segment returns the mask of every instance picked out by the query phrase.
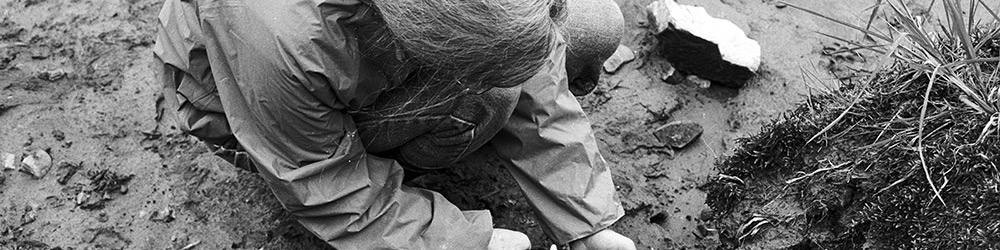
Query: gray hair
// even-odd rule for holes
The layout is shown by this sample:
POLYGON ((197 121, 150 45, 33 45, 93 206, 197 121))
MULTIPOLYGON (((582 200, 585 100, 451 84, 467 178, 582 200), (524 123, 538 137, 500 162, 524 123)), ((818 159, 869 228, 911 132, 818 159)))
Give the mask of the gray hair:
POLYGON ((370 0, 388 30, 393 45, 400 49, 421 68, 433 70, 434 81, 455 81, 465 87, 485 84, 490 86, 505 87, 516 85, 528 80, 540 70, 554 45, 562 22, 565 18, 565 0, 370 0))

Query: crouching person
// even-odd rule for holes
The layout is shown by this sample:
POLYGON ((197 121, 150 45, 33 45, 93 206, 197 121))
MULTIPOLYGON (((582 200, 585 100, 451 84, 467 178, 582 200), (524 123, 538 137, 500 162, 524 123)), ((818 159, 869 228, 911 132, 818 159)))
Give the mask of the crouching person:
POLYGON ((633 241, 607 228, 624 215, 615 191, 608 165, 600 154, 587 118, 567 86, 571 83, 591 87, 597 82, 599 64, 615 50, 623 24, 617 6, 609 0, 587 0, 569 4, 559 0, 312 0, 264 1, 242 0, 166 0, 159 17, 160 25, 155 50, 168 107, 177 113, 181 129, 203 140, 236 166, 260 173, 281 204, 306 228, 336 249, 526 249, 531 245, 521 232, 493 228, 489 211, 461 211, 436 192, 402 185, 405 178, 451 165, 487 143, 493 144, 536 211, 543 228, 555 241, 572 249, 635 249, 633 241), (573 12, 575 3, 595 11, 573 12), (582 42, 568 48, 567 38, 582 42), (587 29, 589 22, 602 25, 587 29))

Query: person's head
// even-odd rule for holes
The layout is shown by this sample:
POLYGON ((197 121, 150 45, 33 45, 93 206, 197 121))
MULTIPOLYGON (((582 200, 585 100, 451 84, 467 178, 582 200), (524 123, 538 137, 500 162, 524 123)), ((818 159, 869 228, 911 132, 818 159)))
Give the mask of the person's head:
POLYGON ((422 69, 431 81, 459 84, 462 88, 508 87, 522 83, 534 76, 544 65, 560 31, 560 24, 565 17, 565 0, 371 0, 379 16, 388 30, 388 35, 395 47, 400 49, 413 64, 422 69))

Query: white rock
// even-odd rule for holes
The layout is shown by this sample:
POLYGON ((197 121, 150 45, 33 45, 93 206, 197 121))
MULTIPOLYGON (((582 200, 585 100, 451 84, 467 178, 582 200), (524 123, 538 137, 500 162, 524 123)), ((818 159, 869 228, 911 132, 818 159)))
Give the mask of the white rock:
POLYGON ((659 0, 647 5, 647 12, 652 31, 657 34, 664 54, 673 65, 686 73, 698 75, 703 78, 724 83, 728 86, 741 86, 754 75, 761 65, 761 49, 759 43, 747 37, 745 32, 730 21, 712 17, 701 7, 677 4, 674 0, 659 0))
POLYGON ((709 15, 703 7, 685 5, 681 5, 672 0, 661 0, 652 3, 647 7, 650 20, 657 34, 669 28, 669 24, 673 24, 676 29, 683 30, 717 44, 723 59, 737 65, 743 66, 755 71, 760 67, 760 60, 761 48, 758 42, 747 37, 745 32, 733 23, 727 20, 715 18, 709 15), (651 11, 653 10, 667 10, 665 11, 651 11))
POLYGON ((4 153, 3 156, 3 169, 6 170, 13 170, 17 169, 17 155, 10 153, 4 153))
POLYGON ((34 176, 38 178, 42 178, 48 173, 51 168, 52 164, 52 160, 50 155, 46 151, 39 149, 24 157, 22 161, 23 165, 23 170, 34 176))

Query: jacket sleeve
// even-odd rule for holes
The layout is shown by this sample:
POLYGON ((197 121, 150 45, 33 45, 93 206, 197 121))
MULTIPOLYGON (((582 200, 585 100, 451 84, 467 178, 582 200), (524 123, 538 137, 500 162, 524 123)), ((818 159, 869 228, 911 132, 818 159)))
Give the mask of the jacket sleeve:
POLYGON ((548 65, 538 74, 523 85, 518 103, 505 128, 492 142, 499 154, 509 161, 508 168, 535 209, 543 228, 557 243, 564 244, 595 233, 608 227, 625 214, 618 200, 608 164, 599 152, 590 124, 580 105, 568 88, 565 65, 566 53, 565 42, 560 41, 559 45, 550 55, 548 65))
MULTIPOLYGON (((325 26, 323 34, 332 36, 316 40, 329 43, 311 48, 283 49, 274 45, 276 33, 268 33, 267 22, 281 20, 303 28, 351 14, 338 9, 352 9, 357 2, 348 0, 328 1, 322 13, 331 15, 323 20, 308 19, 308 15, 292 15, 295 9, 311 1, 279 1, 264 14, 281 18, 254 19, 255 6, 237 6, 231 1, 204 9, 179 0, 167 0, 159 17, 161 25, 154 51, 160 60, 188 75, 198 76, 202 71, 190 65, 212 65, 207 71, 217 90, 219 101, 234 135, 250 156, 277 199, 304 227, 337 249, 485 249, 492 232, 492 221, 487 211, 461 211, 438 193, 402 185, 403 169, 393 160, 367 154, 351 118, 335 98, 347 95, 337 88, 348 88, 358 80, 356 44, 339 25, 325 26), (192 57, 192 52, 204 48, 205 57, 192 57)), ((196 1, 210 4, 214 1, 196 1)), ((287 31, 294 35, 302 32, 287 31)))

